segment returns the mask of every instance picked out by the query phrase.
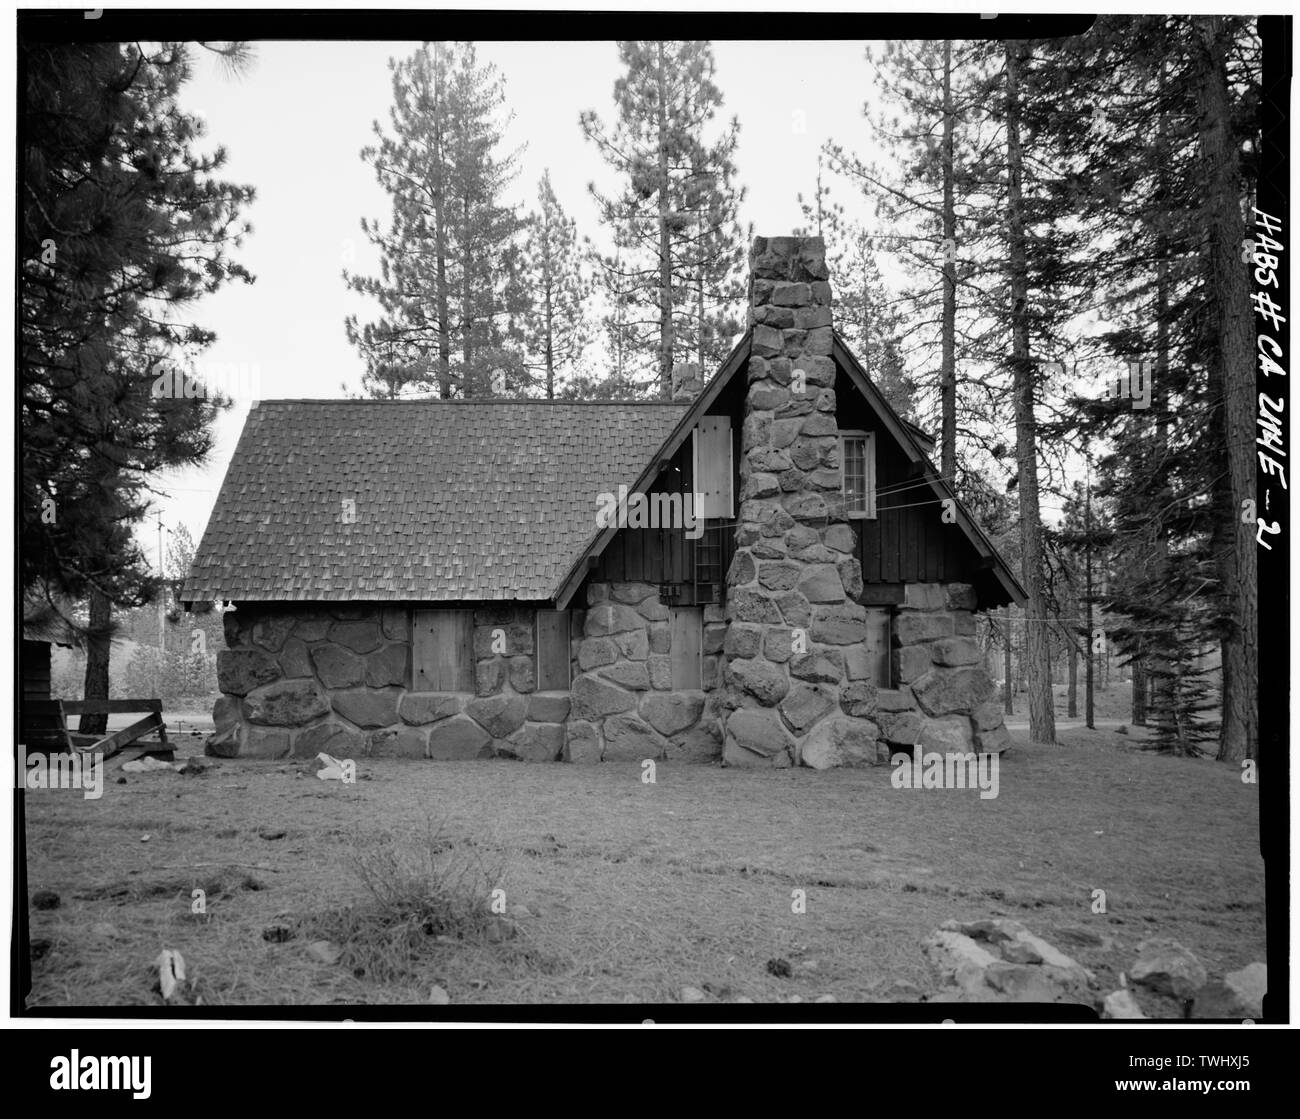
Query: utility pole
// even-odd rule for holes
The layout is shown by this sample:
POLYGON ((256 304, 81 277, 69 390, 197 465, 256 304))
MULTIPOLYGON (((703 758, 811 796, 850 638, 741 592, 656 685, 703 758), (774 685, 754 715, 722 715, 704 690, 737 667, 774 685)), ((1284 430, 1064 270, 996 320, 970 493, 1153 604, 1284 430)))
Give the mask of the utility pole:
POLYGON ((163 547, 163 526, 160 513, 157 514, 158 553, 159 570, 161 583, 157 611, 158 633, 158 656, 155 663, 153 689, 153 698, 160 698, 160 677, 164 655, 165 640, 164 609, 165 581, 166 577, 163 547))
POLYGON ((1086 460, 1085 505, 1085 605, 1086 612, 1085 689, 1085 706, 1086 726, 1090 729, 1095 729, 1094 716, 1094 658, 1093 613, 1092 536, 1090 483, 1090 456, 1086 460))

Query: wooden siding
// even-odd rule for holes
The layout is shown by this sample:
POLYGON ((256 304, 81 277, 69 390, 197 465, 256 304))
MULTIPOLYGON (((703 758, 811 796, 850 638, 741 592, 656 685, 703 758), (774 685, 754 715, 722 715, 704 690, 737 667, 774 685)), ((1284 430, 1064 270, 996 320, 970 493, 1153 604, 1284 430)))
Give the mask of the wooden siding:
MULTIPOLYGON (((683 528, 623 528, 616 534, 600 557, 589 578, 598 582, 637 582, 690 585, 696 581, 695 552, 696 541, 687 538, 683 528)), ((691 494, 694 480, 694 439, 689 437, 671 459, 650 490, 651 494, 691 494)), ((733 494, 739 494, 740 420, 738 387, 743 387, 745 378, 736 378, 710 410, 710 415, 731 415, 733 494)), ((705 519, 705 534, 698 542, 708 539, 721 542, 720 583, 724 580, 735 550, 734 519, 705 519)))
POLYGON ((475 691, 473 654, 474 616, 472 610, 416 609, 413 619, 412 691, 452 692, 475 691))
POLYGON ((538 691, 567 691, 570 686, 570 616, 568 611, 538 610, 536 617, 536 674, 538 691))
POLYGON ((841 429, 875 432, 877 494, 875 518, 854 519, 849 522, 858 536, 858 554, 865 584, 884 583, 971 581, 977 556, 958 525, 942 521, 942 507, 933 490, 911 471, 908 461, 842 372, 837 377, 837 423, 841 429))

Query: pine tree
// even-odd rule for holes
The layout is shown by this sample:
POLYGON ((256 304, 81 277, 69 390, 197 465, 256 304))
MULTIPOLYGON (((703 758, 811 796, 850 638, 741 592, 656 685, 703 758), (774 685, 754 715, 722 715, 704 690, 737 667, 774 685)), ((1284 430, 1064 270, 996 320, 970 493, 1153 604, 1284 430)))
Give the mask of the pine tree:
POLYGON ((1235 573, 1241 488, 1222 464, 1229 459, 1227 384, 1237 383, 1236 440, 1250 443, 1249 378, 1225 378, 1220 368, 1250 368, 1249 354, 1222 365, 1224 346, 1241 348, 1239 316, 1225 315, 1221 278, 1242 266, 1236 258, 1226 264, 1222 223, 1235 236, 1234 208, 1243 206, 1250 171, 1241 153, 1255 151, 1258 45, 1246 19, 1220 24, 1209 57, 1186 17, 1101 18, 1087 37, 1053 46, 1058 89, 1044 88, 1042 101, 1061 106, 1066 85, 1075 103, 1043 122, 1044 142, 1069 169, 1062 188, 1087 247, 1077 255, 1074 280, 1109 320, 1086 347, 1102 367, 1122 373, 1130 361, 1145 364, 1145 402, 1073 399, 1054 430, 1063 438, 1100 446, 1098 492, 1113 504, 1120 556, 1110 602, 1134 619, 1131 631, 1117 634, 1126 654, 1135 658, 1135 721, 1147 678, 1152 690, 1150 715, 1162 748, 1181 753, 1196 751, 1214 723, 1201 717, 1206 684, 1197 649, 1207 636, 1223 645, 1221 757, 1237 757, 1254 743, 1253 581, 1235 573), (1225 343, 1224 327, 1235 320, 1237 336, 1225 343))
POLYGON ((434 389, 441 398, 473 396, 521 385, 527 379, 518 324, 528 296, 517 241, 521 221, 501 198, 515 175, 516 154, 498 151, 511 117, 503 115, 504 85, 494 65, 480 65, 472 43, 434 43, 423 46, 408 59, 391 61, 393 101, 387 133, 375 122, 376 141, 361 152, 392 199, 392 218, 387 228, 363 218, 362 229, 379 250, 382 264, 379 276, 343 275, 350 288, 376 298, 382 314, 364 325, 353 315, 346 320, 348 336, 367 362, 362 386, 372 395, 391 396, 434 389))
MULTIPOLYGON (((113 611, 153 600, 161 588, 131 530, 147 513, 149 479, 160 470, 203 462, 212 445, 212 421, 229 400, 195 373, 193 364, 216 337, 189 316, 196 301, 232 280, 252 281, 251 275, 228 255, 249 228, 239 218, 253 191, 221 180, 225 151, 203 156, 193 149, 203 124, 177 107, 178 93, 192 71, 191 47, 166 42, 146 51, 136 44, 24 42, 19 43, 26 86, 22 120, 24 184, 19 298, 21 415, 23 437, 21 584, 52 607, 63 600, 89 600, 88 616, 64 619, 87 638, 86 698, 107 698, 113 611)), ((242 44, 213 46, 237 67, 250 57, 242 44)), ((103 731, 105 716, 86 715, 80 725, 87 734, 103 731)))
POLYGON ((619 253, 602 261, 605 286, 617 294, 619 314, 627 313, 618 330, 634 350, 653 355, 659 395, 669 396, 674 358, 689 355, 707 367, 725 355, 737 330, 745 239, 736 217, 743 193, 735 184, 734 154, 740 125, 733 119, 718 138, 707 138, 704 133, 723 101, 714 80, 714 59, 707 41, 621 41, 618 49, 626 71, 615 84, 616 121, 610 128, 591 110, 579 119, 585 135, 622 179, 619 191, 611 196, 590 188, 619 253))
POLYGON ((529 215, 524 261, 525 280, 532 304, 524 318, 524 338, 530 369, 541 371, 547 399, 555 398, 558 380, 574 377, 588 339, 586 304, 591 287, 582 270, 582 257, 574 221, 566 215, 555 196, 548 172, 541 180, 538 191, 539 210, 529 215))

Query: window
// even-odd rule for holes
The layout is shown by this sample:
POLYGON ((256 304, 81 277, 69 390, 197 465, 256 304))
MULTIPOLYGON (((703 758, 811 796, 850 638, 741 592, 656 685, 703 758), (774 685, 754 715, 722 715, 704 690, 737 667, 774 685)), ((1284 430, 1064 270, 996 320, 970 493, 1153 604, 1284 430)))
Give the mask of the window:
POLYGON ((473 612, 465 610, 415 610, 413 618, 412 667, 412 691, 471 692, 475 691, 473 644, 473 612))
POLYGON ((851 518, 876 518, 875 441, 874 434, 860 431, 841 432, 841 457, 842 491, 847 516, 851 518))
POLYGON ((567 691, 570 686, 570 618, 568 611, 538 610, 536 617, 536 667, 537 689, 541 691, 567 691))
POLYGON ((888 607, 868 607, 866 611, 867 633, 864 643, 870 668, 869 678, 880 688, 888 689, 894 687, 892 663, 892 609, 888 607))
POLYGON ((671 607, 670 656, 672 690, 698 690, 702 688, 702 646, 703 612, 701 608, 691 607, 671 607))

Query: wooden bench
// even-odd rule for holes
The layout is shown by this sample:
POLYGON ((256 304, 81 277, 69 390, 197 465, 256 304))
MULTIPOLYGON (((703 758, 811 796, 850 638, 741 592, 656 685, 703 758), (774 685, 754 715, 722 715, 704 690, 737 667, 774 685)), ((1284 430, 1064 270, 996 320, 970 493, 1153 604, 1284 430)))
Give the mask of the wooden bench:
POLYGON ((22 732, 24 745, 30 751, 103 753, 106 761, 130 745, 138 747, 135 756, 149 754, 167 760, 174 759, 174 747, 167 737, 160 699, 128 699, 96 700, 48 700, 28 701, 23 704, 22 732), (144 713, 144 717, 124 728, 100 737, 70 731, 67 726, 68 717, 83 714, 131 714, 144 713), (157 738, 145 737, 157 731, 157 738))

